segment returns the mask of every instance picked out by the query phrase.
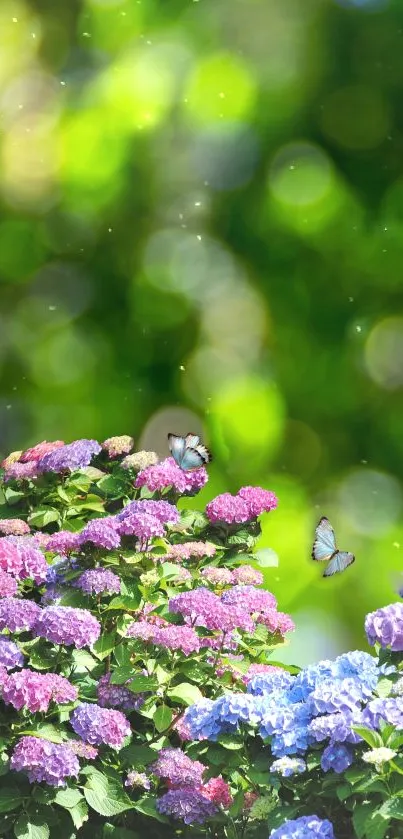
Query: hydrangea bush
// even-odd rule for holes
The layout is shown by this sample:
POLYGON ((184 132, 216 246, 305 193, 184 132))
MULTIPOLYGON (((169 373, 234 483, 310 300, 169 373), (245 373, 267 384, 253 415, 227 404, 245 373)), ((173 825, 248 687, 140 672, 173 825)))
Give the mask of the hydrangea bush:
POLYGON ((300 670, 270 663, 270 657, 294 627, 290 616, 279 611, 275 597, 262 586, 266 554, 258 549, 261 515, 273 515, 278 501, 273 492, 251 485, 213 498, 203 512, 181 509, 181 496, 194 496, 208 481, 206 468, 184 473, 170 456, 160 463, 154 452, 134 452, 134 439, 125 435, 104 441, 46 442, 8 456, 2 463, 0 514, 0 837, 20 839, 125 839, 185 837, 220 839, 350 839, 396 839, 403 835, 403 603, 395 603, 365 617, 365 633, 376 654, 357 650, 300 670))

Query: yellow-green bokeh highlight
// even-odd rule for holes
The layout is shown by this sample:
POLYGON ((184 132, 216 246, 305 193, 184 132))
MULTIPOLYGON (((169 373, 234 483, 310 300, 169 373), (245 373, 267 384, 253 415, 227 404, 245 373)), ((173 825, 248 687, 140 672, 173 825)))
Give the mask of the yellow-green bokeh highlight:
POLYGON ((255 100, 256 88, 253 76, 247 64, 233 54, 227 53, 217 53, 200 60, 196 65, 188 80, 184 93, 186 114, 196 122, 204 123, 215 122, 221 119, 234 120, 243 118, 252 110, 255 100))

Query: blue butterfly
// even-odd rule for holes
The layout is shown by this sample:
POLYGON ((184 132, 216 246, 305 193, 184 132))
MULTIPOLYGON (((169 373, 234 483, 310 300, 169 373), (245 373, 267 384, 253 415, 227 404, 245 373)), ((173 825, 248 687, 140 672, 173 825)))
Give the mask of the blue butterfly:
POLYGON ((320 561, 330 561, 323 575, 325 577, 331 576, 344 570, 355 561, 355 557, 352 553, 339 551, 336 544, 335 535, 334 531, 329 521, 326 517, 322 517, 317 526, 315 532, 315 539, 312 550, 312 559, 320 561))
POLYGON ((207 448, 200 442, 200 437, 189 432, 184 438, 169 432, 168 437, 169 446, 171 453, 177 464, 183 471, 190 471, 198 468, 211 461, 211 455, 207 448))

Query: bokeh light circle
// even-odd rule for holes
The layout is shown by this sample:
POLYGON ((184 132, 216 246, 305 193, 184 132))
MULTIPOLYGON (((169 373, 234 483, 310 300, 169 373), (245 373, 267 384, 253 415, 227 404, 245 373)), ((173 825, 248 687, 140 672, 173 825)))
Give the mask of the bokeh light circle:
MULTIPOLYGON (((361 468, 353 471, 344 479, 339 488, 339 502, 343 514, 353 529, 359 533, 372 536, 379 536, 391 529, 398 520, 402 512, 403 502, 402 489, 396 478, 390 475, 373 470, 361 468)), ((348 546, 342 546, 341 548, 347 550, 348 546)))
POLYGON ((386 389, 391 390, 403 387, 403 317, 390 317, 379 322, 372 330, 367 340, 365 348, 365 361, 367 370, 370 376, 377 384, 386 389))

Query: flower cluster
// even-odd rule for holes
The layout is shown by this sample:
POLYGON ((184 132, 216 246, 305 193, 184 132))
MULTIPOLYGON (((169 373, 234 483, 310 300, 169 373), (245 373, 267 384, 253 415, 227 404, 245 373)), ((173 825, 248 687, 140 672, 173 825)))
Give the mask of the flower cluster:
POLYGON ((18 581, 29 578, 31 578, 38 584, 46 580, 47 564, 43 555, 39 549, 34 538, 27 536, 7 536, 0 538, 0 569, 15 577, 18 581))
POLYGON ((203 467, 190 471, 186 472, 179 468, 172 456, 154 465, 148 466, 139 473, 136 479, 135 486, 139 488, 145 487, 152 492, 161 492, 171 487, 178 493, 186 495, 193 494, 198 491, 206 484, 208 477, 206 469, 203 467))
POLYGON ((104 708, 119 708, 130 711, 139 709, 144 701, 144 695, 140 694, 135 694, 123 685, 111 684, 111 674, 107 673, 99 679, 97 687, 98 704, 104 708))
POLYGON ((94 594, 101 594, 105 593, 110 595, 120 593, 121 587, 120 579, 116 574, 109 570, 100 568, 86 570, 75 582, 75 586, 79 588, 85 593, 89 595, 94 594))
POLYGON ((322 820, 316 815, 304 816, 294 820, 287 821, 279 828, 271 832, 270 839, 316 839, 317 836, 320 839, 335 839, 332 824, 326 819, 322 820))
POLYGON ((105 744, 110 746, 114 749, 121 749, 125 738, 130 735, 131 731, 130 725, 127 719, 120 711, 103 708, 96 704, 82 703, 75 708, 70 719, 70 722, 74 732, 86 742, 94 746, 105 744))
POLYGON ((365 630, 369 644, 373 645, 377 643, 384 648, 389 648, 393 651, 399 652, 403 650, 403 602, 398 602, 368 614, 365 621, 365 630))
POLYGON ((244 523, 256 518, 263 513, 276 509, 278 502, 276 495, 272 492, 258 487, 247 486, 242 488, 235 496, 227 492, 217 496, 206 506, 206 513, 209 519, 212 523, 221 522, 231 525, 244 523))
POLYGON ((109 458, 112 459, 116 458, 122 455, 127 455, 131 452, 134 445, 134 439, 127 435, 122 435, 120 436, 116 436, 106 439, 102 444, 102 449, 107 452, 109 458))
POLYGON ((31 783, 39 783, 43 782, 55 787, 65 786, 67 778, 78 777, 80 767, 76 756, 69 745, 53 743, 45 739, 32 736, 23 736, 15 746, 10 763, 11 769, 17 772, 24 772, 31 783))
POLYGON ((47 453, 37 461, 37 467, 39 472, 52 472, 59 473, 81 469, 89 465, 93 457, 101 452, 101 447, 98 442, 94 440, 82 439, 66 445, 59 446, 47 453))
POLYGON ((78 649, 87 646, 91 646, 99 637, 101 629, 99 622, 90 611, 78 608, 58 606, 50 606, 45 608, 39 613, 35 626, 35 634, 57 644, 72 645, 78 649))
POLYGON ((73 702, 77 699, 78 691, 67 679, 57 674, 45 673, 38 673, 29 669, 23 669, 10 674, 3 681, 1 688, 2 699, 7 704, 11 704, 17 711, 25 707, 32 713, 47 711, 51 702, 62 704, 73 702))

